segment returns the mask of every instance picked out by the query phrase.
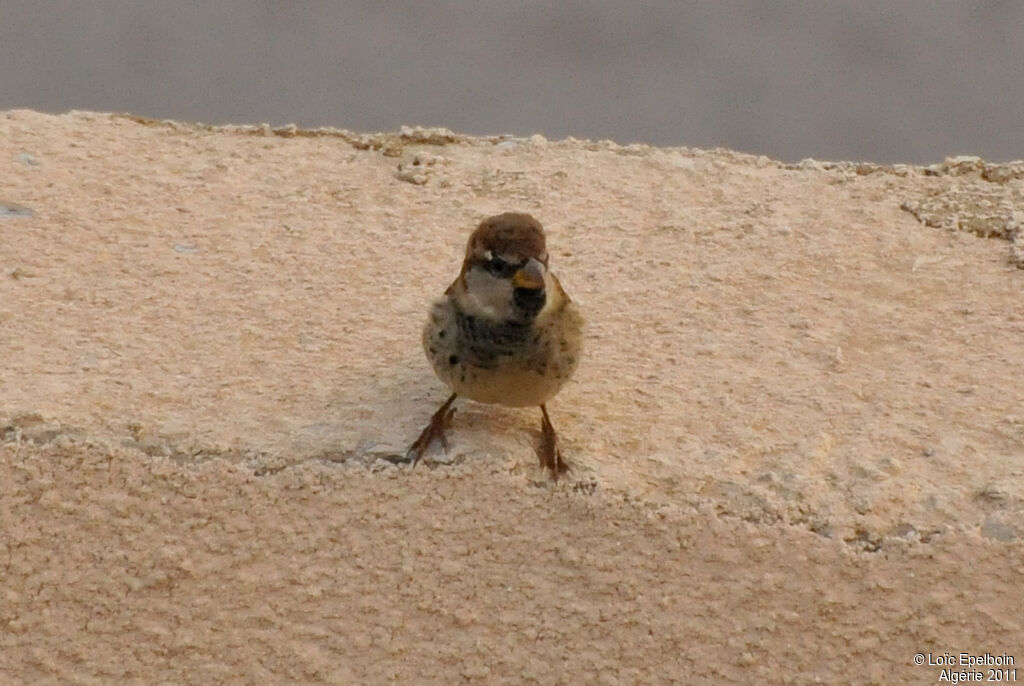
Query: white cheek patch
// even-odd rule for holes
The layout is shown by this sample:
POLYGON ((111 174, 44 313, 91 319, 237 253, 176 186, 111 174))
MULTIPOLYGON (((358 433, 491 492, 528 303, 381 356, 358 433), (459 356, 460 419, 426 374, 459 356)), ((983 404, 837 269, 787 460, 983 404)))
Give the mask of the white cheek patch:
POLYGON ((467 309, 472 309, 475 314, 486 316, 493 319, 505 319, 511 314, 512 292, 512 284, 507 280, 498 279, 478 268, 472 268, 465 275, 467 290, 467 309))
POLYGON ((543 317, 554 305, 555 298, 552 296, 558 291, 549 272, 544 268, 544 278, 546 298, 542 308, 538 314, 538 318, 543 317))

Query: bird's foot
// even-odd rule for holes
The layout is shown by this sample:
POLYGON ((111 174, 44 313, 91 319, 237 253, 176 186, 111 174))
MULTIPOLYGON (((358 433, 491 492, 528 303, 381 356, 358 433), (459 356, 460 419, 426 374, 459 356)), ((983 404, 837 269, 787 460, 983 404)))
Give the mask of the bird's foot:
POLYGON ((557 445, 557 435, 549 418, 544 405, 541 405, 542 413, 541 442, 538 453, 541 467, 549 470, 552 480, 557 482, 559 475, 569 470, 568 464, 563 460, 561 452, 557 445))
POLYGON ((449 446, 445 431, 450 426, 451 420, 456 410, 450 407, 457 395, 453 394, 434 414, 430 421, 406 452, 406 458, 411 461, 411 465, 415 466, 426 452, 435 439, 441 442, 443 449, 447 452, 449 446))

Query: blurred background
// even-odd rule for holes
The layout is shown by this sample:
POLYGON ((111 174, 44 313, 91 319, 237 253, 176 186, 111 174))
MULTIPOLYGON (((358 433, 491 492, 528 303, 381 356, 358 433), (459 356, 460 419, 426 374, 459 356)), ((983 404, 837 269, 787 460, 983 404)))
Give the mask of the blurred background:
POLYGON ((213 3, 146 0, 0 0, 0 109, 128 111, 147 116, 216 123, 327 125, 362 131, 396 130, 401 124, 445 126, 462 133, 564 136, 708 148, 722 146, 790 161, 806 158, 932 163, 954 154, 974 154, 996 162, 1024 158, 1024 1, 921 0, 726 0, 711 2, 542 0, 380 1, 217 0, 213 3))

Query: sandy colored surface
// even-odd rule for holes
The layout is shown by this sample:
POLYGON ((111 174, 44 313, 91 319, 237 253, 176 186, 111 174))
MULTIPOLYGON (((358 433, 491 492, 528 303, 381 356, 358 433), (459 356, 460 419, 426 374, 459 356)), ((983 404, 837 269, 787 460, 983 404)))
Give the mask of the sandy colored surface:
POLYGON ((734 153, 568 141, 473 139, 435 134, 373 135, 250 128, 211 129, 81 112, 57 117, 21 111, 0 114, 0 204, 29 208, 0 213, 0 593, 0 683, 729 683, 768 682, 938 683, 939 668, 914 666, 914 653, 973 651, 1024 657, 1024 271, 1024 167, 961 159, 928 169, 810 162, 792 167, 734 153), (548 229, 553 268, 588 318, 587 352, 576 378, 549 406, 574 472, 555 487, 535 468, 539 413, 460 404, 449 454, 416 471, 392 465, 445 395, 418 346, 427 304, 456 274, 465 237, 481 216, 505 210, 533 212, 548 229))

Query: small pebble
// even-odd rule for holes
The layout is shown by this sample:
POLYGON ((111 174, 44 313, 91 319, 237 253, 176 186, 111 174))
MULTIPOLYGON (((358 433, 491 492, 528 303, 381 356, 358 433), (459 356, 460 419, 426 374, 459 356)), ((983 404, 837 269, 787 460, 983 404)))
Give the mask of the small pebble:
POLYGON ((27 207, 5 201, 0 201, 0 217, 6 218, 23 217, 31 217, 35 214, 33 210, 27 207))

